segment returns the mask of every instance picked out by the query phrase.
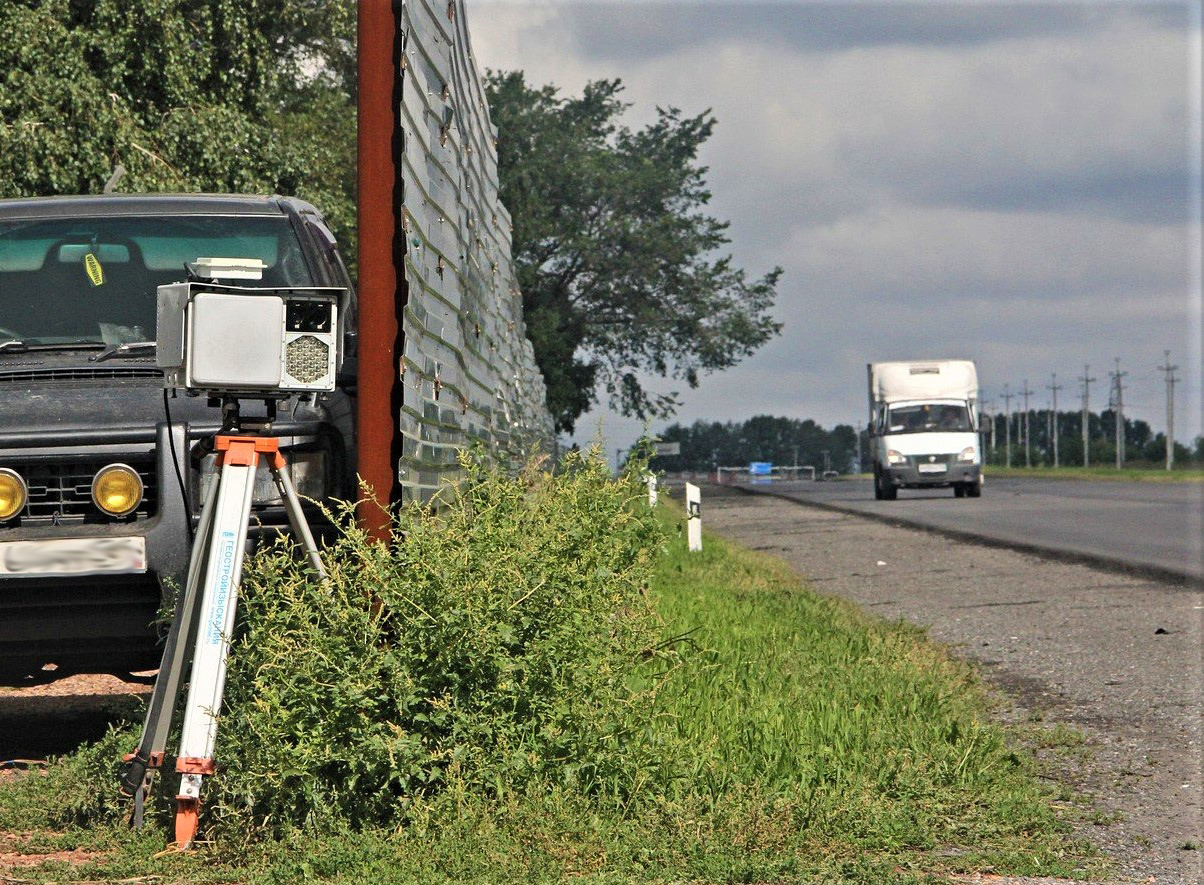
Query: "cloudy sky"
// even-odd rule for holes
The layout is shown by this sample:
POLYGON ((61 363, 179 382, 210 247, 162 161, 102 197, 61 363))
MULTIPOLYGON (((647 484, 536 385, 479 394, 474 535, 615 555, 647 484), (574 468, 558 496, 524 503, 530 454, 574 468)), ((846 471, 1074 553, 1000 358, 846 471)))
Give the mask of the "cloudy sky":
MULTIPOLYGON (((1005 383, 1014 394, 1028 381, 1033 408, 1048 407, 1052 374, 1057 373, 1060 408, 1078 408, 1084 364, 1091 364, 1093 411, 1107 405, 1109 374, 1120 357, 1127 414, 1165 428, 1164 349, 1177 365, 1176 436, 1185 442, 1201 432, 1200 216, 1200 2, 976 3, 534 2, 470 0, 468 12, 475 55, 481 67, 526 70, 529 81, 576 93, 591 79, 620 77, 626 85, 630 125, 643 125, 659 103, 695 113, 711 107, 719 124, 702 157, 714 195, 712 213, 731 221, 731 251, 753 277, 778 264, 785 268, 776 309, 784 334, 747 361, 684 393, 678 420, 740 420, 759 413, 811 418, 825 425, 865 421, 865 363, 885 359, 968 357, 977 360, 986 403, 1002 410, 1005 383)), ((577 436, 588 439, 601 421, 609 450, 629 443, 642 426, 600 409, 580 421, 577 436)))

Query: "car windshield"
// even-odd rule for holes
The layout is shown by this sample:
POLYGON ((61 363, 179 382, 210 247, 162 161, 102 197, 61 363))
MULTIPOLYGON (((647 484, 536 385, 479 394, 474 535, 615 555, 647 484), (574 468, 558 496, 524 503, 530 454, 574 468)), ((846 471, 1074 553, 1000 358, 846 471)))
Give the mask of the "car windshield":
POLYGON ((262 281, 249 284, 270 287, 314 285, 297 238, 286 217, 187 216, 105 217, 0 221, 0 343, 17 340, 27 345, 68 345, 87 342, 111 345, 150 340, 155 338, 157 286, 186 279, 185 265, 201 258, 259 258, 265 265, 262 281))
POLYGON ((887 433, 944 432, 964 432, 973 430, 967 408, 962 405, 934 403, 927 403, 893 407, 888 410, 887 433))

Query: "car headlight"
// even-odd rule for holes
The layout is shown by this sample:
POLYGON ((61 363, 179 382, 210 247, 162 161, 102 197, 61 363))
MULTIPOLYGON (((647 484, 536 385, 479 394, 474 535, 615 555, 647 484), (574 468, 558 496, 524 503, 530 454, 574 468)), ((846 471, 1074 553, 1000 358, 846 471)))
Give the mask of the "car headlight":
POLYGON ((892 449, 887 451, 887 460, 889 465, 902 465, 906 463, 906 457, 897 451, 892 449))
POLYGON ((144 491, 142 480, 134 469, 125 464, 117 463, 106 466, 97 472, 92 483, 92 498, 97 507, 107 514, 114 517, 124 517, 134 512, 143 499, 144 491))
POLYGON ((0 468, 0 522, 8 521, 17 515, 24 507, 28 497, 28 491, 25 481, 20 475, 10 468, 0 468))
MULTIPOLYGON (((324 450, 301 451, 281 450, 288 463, 288 473, 299 496, 322 500, 328 496, 327 469, 327 454, 324 450)), ((257 469, 252 500, 254 505, 279 505, 283 503, 272 477, 266 459, 261 459, 257 469)), ((208 495, 216 474, 216 453, 210 453, 200 463, 200 497, 196 504, 198 508, 208 495)))
POLYGON ((958 461, 962 463, 975 463, 978 459, 977 452, 975 447, 971 446, 962 450, 958 457, 958 461))

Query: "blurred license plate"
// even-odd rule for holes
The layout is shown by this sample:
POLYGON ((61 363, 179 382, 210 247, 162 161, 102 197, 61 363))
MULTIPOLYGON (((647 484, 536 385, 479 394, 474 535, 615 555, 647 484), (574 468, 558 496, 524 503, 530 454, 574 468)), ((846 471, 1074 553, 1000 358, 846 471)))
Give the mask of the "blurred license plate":
POLYGON ((147 571, 145 539, 141 537, 61 539, 39 541, 14 541, 0 543, 0 575, 17 576, 61 576, 106 573, 143 573, 147 571))
POLYGON ((918 464, 918 471, 921 473, 943 473, 947 471, 947 465, 933 463, 935 464, 918 464))

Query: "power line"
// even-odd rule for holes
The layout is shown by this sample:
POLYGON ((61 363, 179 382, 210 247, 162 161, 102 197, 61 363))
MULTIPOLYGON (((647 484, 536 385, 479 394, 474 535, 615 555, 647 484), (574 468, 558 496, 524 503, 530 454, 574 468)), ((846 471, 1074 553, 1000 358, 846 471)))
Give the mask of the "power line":
POLYGON ((1005 402, 1005 462, 1008 468, 1012 466, 1010 450, 1011 448, 1011 401, 1014 395, 1010 391, 1009 385, 1005 383, 1002 397, 1005 402))
POLYGON ((1164 350, 1164 365, 1156 367, 1165 373, 1165 377, 1167 397, 1166 465, 1168 471, 1173 469, 1174 461, 1174 385, 1179 379, 1173 373, 1180 367, 1170 364, 1170 350, 1164 350))
POLYGON ((1057 377, 1056 372, 1052 374, 1052 380, 1051 385, 1047 386, 1052 392, 1052 411, 1051 422, 1053 454, 1053 464, 1054 468, 1059 468, 1058 424, 1057 393, 1063 386, 1057 384, 1057 377))
POLYGON ((1125 458, 1125 437, 1123 391, 1124 389, 1123 378, 1130 373, 1120 371, 1120 357, 1115 357, 1116 370, 1110 373, 1113 383, 1113 400, 1115 423, 1116 469, 1122 469, 1125 458))
POLYGON ((1084 364, 1084 374, 1078 378, 1082 385, 1082 423, 1083 467, 1089 466, 1089 426, 1090 422, 1089 399, 1089 388, 1091 383, 1097 379, 1089 375, 1090 364, 1084 364))
POLYGON ((1029 397, 1034 391, 1030 390, 1027 383, 1027 378, 1023 382, 1024 387, 1021 392, 1024 398, 1024 431, 1025 453, 1025 467, 1031 467, 1030 433, 1029 410, 1029 397))

